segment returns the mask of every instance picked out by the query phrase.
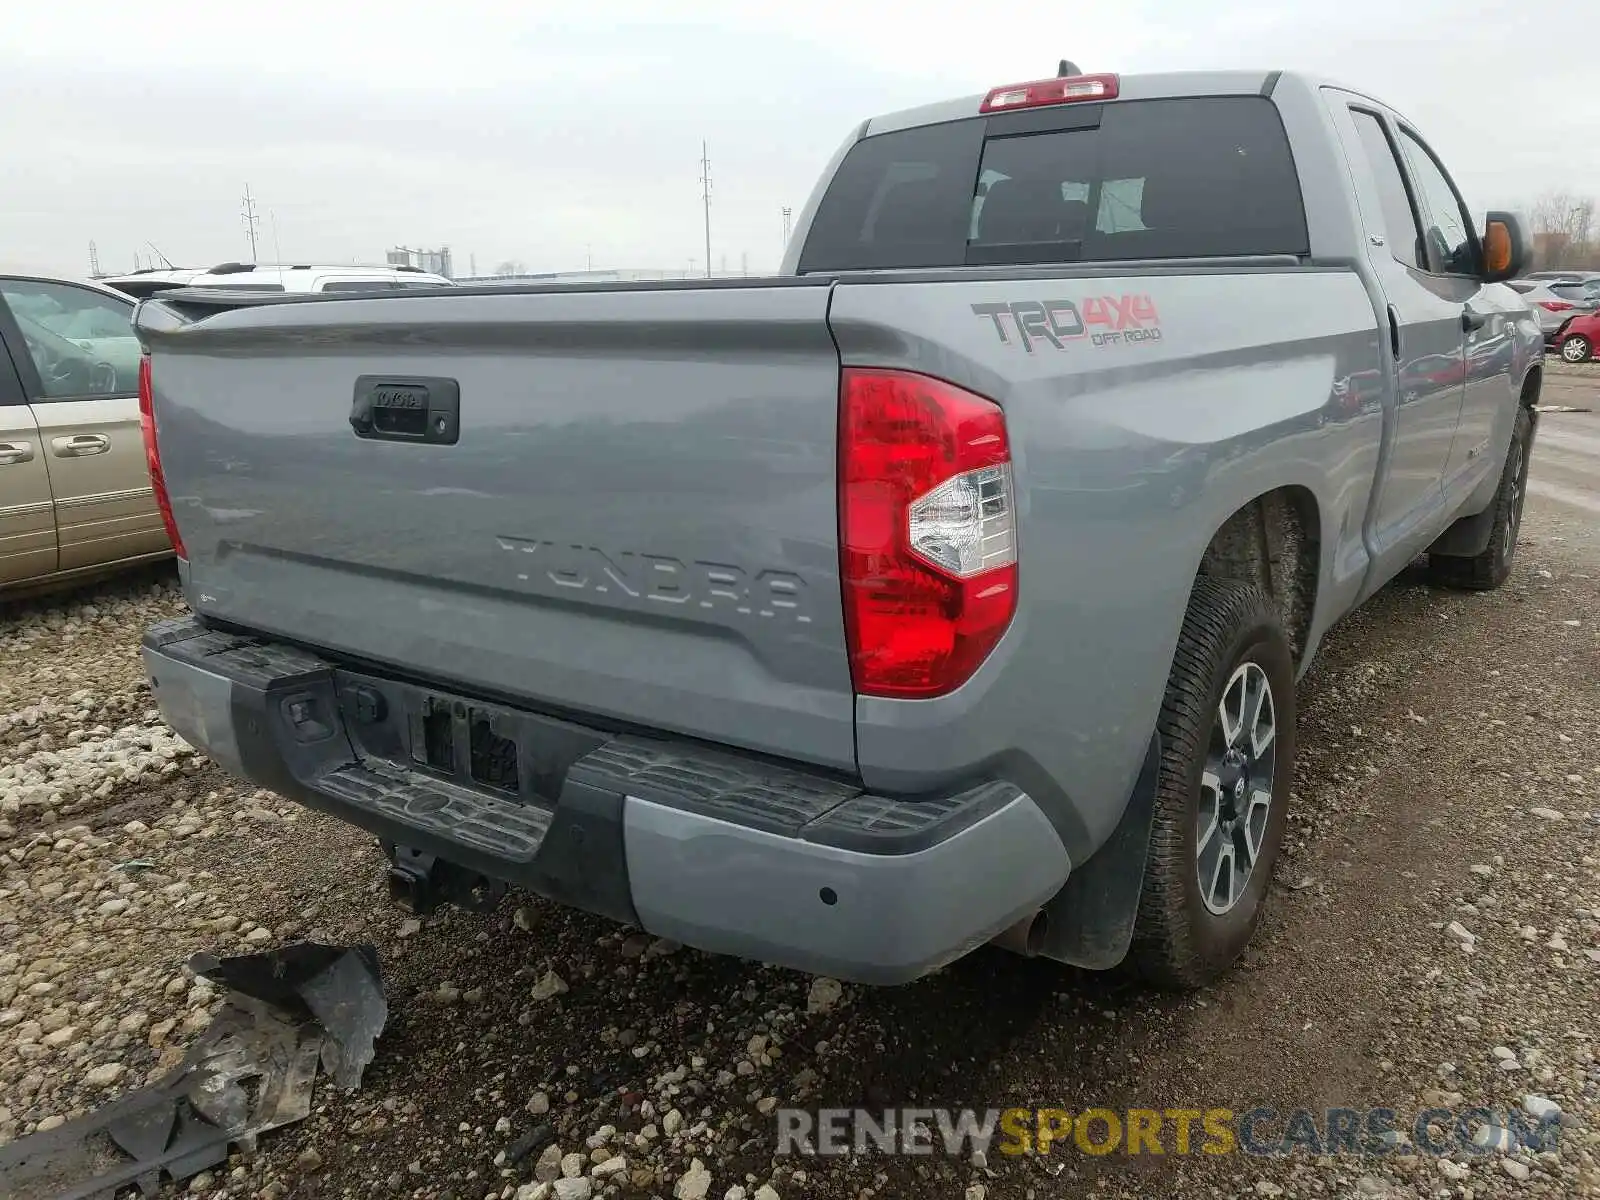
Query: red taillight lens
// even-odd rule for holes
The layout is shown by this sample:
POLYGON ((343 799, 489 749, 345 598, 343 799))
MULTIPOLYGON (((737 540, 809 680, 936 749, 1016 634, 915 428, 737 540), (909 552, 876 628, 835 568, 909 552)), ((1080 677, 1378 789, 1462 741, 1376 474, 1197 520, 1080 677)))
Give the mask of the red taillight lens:
POLYGON ((980 114, 1082 101, 1115 99, 1119 92, 1119 76, 1113 73, 1061 77, 1005 86, 991 90, 980 105, 980 114))
POLYGON ((153 392, 150 356, 146 354, 140 359, 139 374, 139 403, 140 421, 151 487, 171 543, 178 557, 187 560, 186 549, 176 524, 161 464, 153 414, 153 392))
POLYGON ((1003 413, 995 403, 940 380, 907 372, 848 368, 842 374, 840 434, 841 573, 846 625, 854 688, 860 694, 908 699, 947 693, 965 682, 995 647, 1015 614, 1018 570, 1010 454, 1003 413))
POLYGON ((1545 301, 1543 302, 1538 302, 1541 307, 1548 311, 1555 312, 1567 311, 1577 308, 1574 304, 1562 301, 1545 301))

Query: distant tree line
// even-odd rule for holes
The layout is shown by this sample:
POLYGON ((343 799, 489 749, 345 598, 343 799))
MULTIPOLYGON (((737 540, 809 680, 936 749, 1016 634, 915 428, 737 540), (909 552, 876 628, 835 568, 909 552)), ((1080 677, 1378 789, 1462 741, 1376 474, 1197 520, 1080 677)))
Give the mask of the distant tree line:
POLYGON ((1530 212, 1536 269, 1600 269, 1600 243, 1595 225, 1596 203, 1594 199, 1563 191, 1554 191, 1543 194, 1535 201, 1530 212))

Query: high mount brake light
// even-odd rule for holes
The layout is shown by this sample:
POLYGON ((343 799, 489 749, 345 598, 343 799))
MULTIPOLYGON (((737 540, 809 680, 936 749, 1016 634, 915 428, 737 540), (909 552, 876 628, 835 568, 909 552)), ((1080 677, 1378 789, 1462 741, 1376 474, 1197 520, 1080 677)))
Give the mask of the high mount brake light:
POLYGON ((153 494, 171 544, 178 558, 187 560, 186 549, 176 524, 161 464, 153 414, 153 387, 150 355, 141 356, 138 379, 140 425, 144 443, 148 472, 153 494))
POLYGON ((1083 101, 1115 99, 1119 93, 1119 75, 1112 73, 1061 77, 1009 85, 991 90, 980 105, 980 113, 990 113, 1083 101))
POLYGON ((1016 611, 1018 561, 1010 454, 1003 412, 995 403, 941 380, 902 371, 848 368, 842 374, 840 436, 841 575, 848 645, 855 691, 864 695, 917 699, 945 694, 967 681, 998 643, 1016 611))
POLYGON ((1576 305, 1565 301, 1544 301, 1538 302, 1540 306, 1548 311, 1555 312, 1568 311, 1576 308, 1576 305))

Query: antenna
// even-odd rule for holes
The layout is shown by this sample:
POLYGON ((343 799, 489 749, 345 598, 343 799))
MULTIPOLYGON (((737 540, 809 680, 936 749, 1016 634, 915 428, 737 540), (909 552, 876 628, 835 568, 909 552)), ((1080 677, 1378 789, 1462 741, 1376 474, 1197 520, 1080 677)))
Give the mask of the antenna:
POLYGON ((165 264, 168 269, 176 269, 174 263, 162 252, 155 246, 153 242, 147 241, 146 244, 158 257, 165 264))
POLYGON ((1082 73, 1078 66, 1069 60, 1065 59, 1060 59, 1058 69, 1058 78, 1063 78, 1073 76, 1081 75, 1082 73))
POLYGON ((257 228, 259 221, 254 200, 251 195, 248 182, 245 186, 243 200, 242 219, 245 226, 251 249, 251 261, 255 262, 257 258, 257 228))
POLYGON ((702 200, 704 208, 706 278, 712 277, 711 251, 710 198, 711 198, 712 182, 707 146, 704 140, 702 146, 702 157, 700 161, 702 172, 700 179, 702 186, 702 200))

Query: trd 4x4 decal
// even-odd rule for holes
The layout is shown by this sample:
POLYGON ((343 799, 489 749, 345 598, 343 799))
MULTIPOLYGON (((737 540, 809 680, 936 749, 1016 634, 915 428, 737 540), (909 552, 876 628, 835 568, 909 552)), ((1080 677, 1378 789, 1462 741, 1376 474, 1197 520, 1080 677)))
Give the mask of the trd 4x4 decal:
POLYGON ((972 304, 974 315, 990 320, 1001 343, 1009 345, 1015 339, 1027 353, 1034 353, 1035 342, 1044 341, 1059 351, 1074 340, 1086 340, 1096 347, 1162 339, 1159 315, 1149 294, 1087 297, 1080 302, 1071 300, 1029 300, 972 304))

